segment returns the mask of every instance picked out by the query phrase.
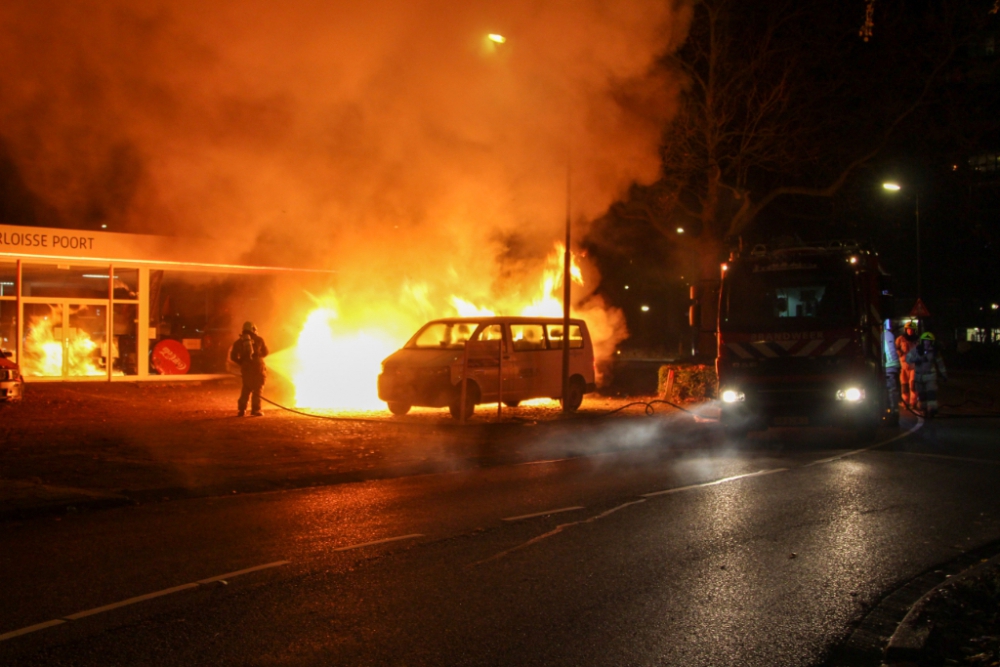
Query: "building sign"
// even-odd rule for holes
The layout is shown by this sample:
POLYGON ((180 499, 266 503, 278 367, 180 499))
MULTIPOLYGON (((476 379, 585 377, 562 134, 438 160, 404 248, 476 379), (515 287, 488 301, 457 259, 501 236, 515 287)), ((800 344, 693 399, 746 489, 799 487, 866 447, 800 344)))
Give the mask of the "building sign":
POLYGON ((7 225, 0 224, 0 256, 29 259, 83 259, 113 262, 181 262, 230 263, 237 261, 245 250, 240 244, 229 239, 181 239, 174 237, 110 232, 7 225))
POLYGON ((165 339, 157 343, 153 349, 151 361, 153 366, 161 375, 180 375, 187 374, 190 369, 190 354, 181 342, 171 339, 165 339))
POLYGON ((48 248, 58 250, 75 249, 86 250, 93 250, 95 237, 91 235, 85 235, 70 233, 63 233, 53 234, 45 232, 23 231, 25 232, 0 230, 0 247, 7 249, 40 248, 48 248))

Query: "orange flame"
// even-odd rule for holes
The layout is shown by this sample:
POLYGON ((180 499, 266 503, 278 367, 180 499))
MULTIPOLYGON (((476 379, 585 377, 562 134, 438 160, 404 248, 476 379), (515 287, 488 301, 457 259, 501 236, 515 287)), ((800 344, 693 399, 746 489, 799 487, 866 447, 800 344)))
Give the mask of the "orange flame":
MULTIPOLYGON (((386 409, 377 396, 377 378, 382 360, 403 345, 407 339, 389 332, 405 330, 399 326, 389 327, 370 312, 363 323, 348 323, 340 315, 335 295, 328 295, 308 314, 294 348, 272 355, 272 368, 290 378, 295 388, 295 404, 299 407, 349 409, 386 409)), ((562 313, 563 244, 558 244, 546 259, 541 278, 527 296, 515 291, 500 297, 488 308, 454 294, 447 300, 453 312, 435 312, 429 286, 421 283, 409 283, 402 287, 403 304, 396 304, 389 318, 412 321, 410 333, 427 320, 446 316, 481 317, 507 314, 529 316, 560 317, 562 313)), ((571 253, 571 280, 582 286, 584 281, 577 255, 571 253)), ((589 321, 591 312, 572 313, 589 321)))
POLYGON ((78 328, 72 328, 67 331, 60 327, 54 327, 54 323, 47 317, 31 318, 28 324, 21 366, 23 373, 27 376, 48 377, 58 377, 64 375, 64 365, 66 375, 77 377, 106 375, 106 370, 99 365, 99 360, 94 354, 101 346, 92 340, 87 333, 78 328))

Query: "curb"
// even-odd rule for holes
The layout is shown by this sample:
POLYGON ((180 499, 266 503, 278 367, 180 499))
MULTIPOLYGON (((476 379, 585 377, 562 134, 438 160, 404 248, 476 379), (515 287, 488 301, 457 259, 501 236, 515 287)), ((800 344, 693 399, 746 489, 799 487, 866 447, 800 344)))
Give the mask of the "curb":
POLYGON ((884 653, 886 667, 907 667, 920 658, 931 631, 931 626, 928 619, 920 617, 927 603, 938 591, 971 577, 983 570, 1000 563, 1000 554, 988 559, 984 559, 947 579, 925 593, 911 608, 903 619, 890 639, 884 653))
POLYGON ((925 633, 913 623, 903 626, 907 619, 913 620, 925 600, 935 591, 984 566, 1000 561, 1000 542, 993 542, 959 555, 955 558, 920 574, 889 593, 862 619, 845 641, 832 651, 828 665, 834 667, 908 667, 920 653, 929 634, 929 630, 925 633), (891 654, 889 647, 895 639, 896 644, 891 654))

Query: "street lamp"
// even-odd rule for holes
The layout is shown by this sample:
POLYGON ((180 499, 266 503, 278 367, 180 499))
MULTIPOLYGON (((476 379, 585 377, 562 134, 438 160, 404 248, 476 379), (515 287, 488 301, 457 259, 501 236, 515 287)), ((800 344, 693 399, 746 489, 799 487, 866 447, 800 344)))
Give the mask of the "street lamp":
MULTIPOLYGON (((919 193, 914 190, 915 208, 916 236, 916 253, 917 275, 917 294, 918 300, 922 299, 921 253, 920 244, 919 198, 919 193)), ((902 190, 902 186, 894 182, 884 182, 882 187, 886 190, 894 193, 902 190)))

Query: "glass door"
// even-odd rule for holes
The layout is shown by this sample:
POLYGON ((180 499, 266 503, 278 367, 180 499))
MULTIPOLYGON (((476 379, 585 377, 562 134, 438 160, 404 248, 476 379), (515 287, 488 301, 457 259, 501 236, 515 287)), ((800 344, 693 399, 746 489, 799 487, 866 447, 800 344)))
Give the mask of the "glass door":
POLYGON ((22 374, 27 377, 63 377, 65 357, 63 345, 63 312, 62 305, 58 303, 24 303, 23 307, 24 325, 24 339, 20 364, 22 374))
MULTIPOLYGON (((83 303, 63 301, 41 303, 33 302, 23 303, 24 321, 24 331, 23 360, 20 365, 22 373, 28 377, 60 377, 65 378, 106 377, 109 354, 107 343, 107 302, 83 303)), ((115 350, 111 349, 113 359, 115 350)))
POLYGON ((63 340, 66 353, 65 374, 70 377, 107 377, 107 362, 109 358, 107 343, 107 304, 90 304, 66 303, 63 309, 67 327, 64 333, 63 340))

